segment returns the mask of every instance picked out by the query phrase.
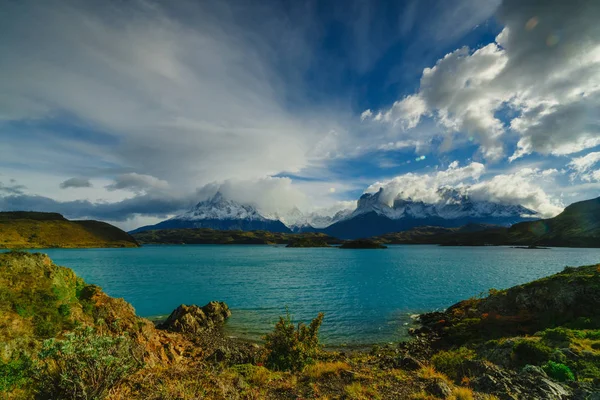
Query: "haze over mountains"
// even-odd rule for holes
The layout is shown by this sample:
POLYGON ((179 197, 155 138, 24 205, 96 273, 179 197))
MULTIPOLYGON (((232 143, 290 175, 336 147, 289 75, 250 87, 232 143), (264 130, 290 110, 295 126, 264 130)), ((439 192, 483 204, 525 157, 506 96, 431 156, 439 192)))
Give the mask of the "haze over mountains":
POLYGON ((375 193, 366 193, 360 197, 354 210, 342 210, 331 216, 326 216, 315 213, 304 214, 295 206, 286 214, 262 214, 254 206, 237 202, 226 198, 219 192, 209 199, 202 201, 186 212, 154 225, 142 226, 131 233, 160 229, 189 228, 208 228, 220 230, 264 230, 274 232, 321 232, 344 239, 366 237, 407 230, 417 226, 427 226, 457 227, 470 223, 489 224, 507 226, 520 222, 539 219, 536 211, 519 205, 508 205, 487 201, 474 201, 467 194, 456 189, 440 189, 440 202, 429 203, 396 198, 390 206, 383 199, 384 188, 375 193))

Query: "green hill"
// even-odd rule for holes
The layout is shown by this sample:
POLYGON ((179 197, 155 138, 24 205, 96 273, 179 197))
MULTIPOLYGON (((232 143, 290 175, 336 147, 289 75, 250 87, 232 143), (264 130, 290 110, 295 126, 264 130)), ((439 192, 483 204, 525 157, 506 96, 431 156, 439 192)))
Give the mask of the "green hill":
POLYGON ((120 229, 107 223, 93 220, 73 221, 68 220, 58 213, 26 212, 0 212, 0 248, 81 248, 90 247, 94 248, 101 247, 138 247, 137 243, 133 237, 120 229))

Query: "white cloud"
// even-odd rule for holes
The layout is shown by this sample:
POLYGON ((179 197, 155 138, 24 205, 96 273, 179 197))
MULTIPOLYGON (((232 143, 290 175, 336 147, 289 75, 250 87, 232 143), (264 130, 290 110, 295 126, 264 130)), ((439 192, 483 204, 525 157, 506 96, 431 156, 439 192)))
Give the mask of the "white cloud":
POLYGON ((407 199, 429 203, 437 203, 440 199, 438 191, 441 187, 449 186, 453 186, 467 182, 473 182, 479 179, 481 175, 485 172, 485 166, 480 163, 474 162, 464 167, 460 167, 458 162, 452 162, 447 169, 428 174, 409 173, 401 175, 389 180, 374 183, 367 188, 366 192, 376 192, 383 187, 383 195, 379 198, 390 207, 396 198, 407 199))
POLYGON ((600 144, 600 76, 600 26, 597 22, 600 17, 600 2, 593 0, 581 0, 576 2, 527 0, 504 0, 496 15, 505 26, 496 41, 474 51, 464 47, 446 55, 431 68, 424 68, 419 91, 397 102, 389 109, 377 113, 373 119, 399 124, 405 130, 417 125, 423 116, 431 114, 447 136, 446 149, 454 134, 459 133, 477 139, 482 155, 489 160, 499 160, 504 154, 503 141, 507 140, 507 129, 498 113, 507 111, 502 118, 508 119, 511 133, 519 135, 517 150, 509 159, 513 160, 531 153, 561 155, 574 153, 600 144), (419 106, 405 104, 408 99, 419 106), (528 23, 534 16, 537 23, 528 23))
POLYGON ((600 162, 600 152, 590 152, 584 156, 573 158, 571 162, 567 165, 570 169, 574 171, 571 175, 571 179, 579 178, 583 181, 600 181, 600 169, 596 170, 592 170, 594 166, 600 162))
POLYGON ((407 199, 429 203, 436 203, 442 200, 439 189, 446 188, 454 188, 478 201, 487 201, 513 205, 521 205, 536 211, 543 217, 552 217, 562 211, 563 207, 561 203, 546 193, 540 185, 541 181, 550 180, 558 172, 553 169, 545 170, 529 168, 524 168, 515 173, 501 174, 496 175, 486 180, 480 180, 486 171, 483 164, 474 162, 461 168, 457 162, 452 162, 447 169, 429 173, 408 173, 389 180, 375 183, 368 188, 365 192, 374 192, 383 187, 382 201, 391 207, 395 199, 407 199))

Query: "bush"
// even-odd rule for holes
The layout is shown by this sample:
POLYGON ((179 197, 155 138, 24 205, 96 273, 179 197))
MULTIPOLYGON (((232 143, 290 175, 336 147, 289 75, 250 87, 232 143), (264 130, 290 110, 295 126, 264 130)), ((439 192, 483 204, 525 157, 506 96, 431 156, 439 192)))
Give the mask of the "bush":
POLYGON ((531 340, 521 340, 514 345, 513 352, 513 360, 517 366, 523 366, 528 364, 533 365, 540 365, 548 361, 552 353, 552 349, 539 341, 531 340))
POLYGON ((324 317, 324 313, 319 313, 317 317, 307 326, 299 322, 297 329, 296 329, 291 319, 289 312, 287 312, 285 317, 281 316, 272 333, 268 334, 264 337, 265 341, 265 348, 267 352, 266 365, 270 368, 276 370, 287 370, 298 371, 302 369, 307 365, 313 363, 320 349, 318 335, 318 331, 322 323, 324 317))
POLYGON ((18 357, 14 357, 5 362, 0 359, 0 393, 12 391, 13 389, 25 386, 30 380, 32 368, 32 362, 30 358, 24 354, 20 354, 18 357))
POLYGON ((132 342, 125 336, 115 337, 96 334, 93 328, 88 327, 79 329, 73 333, 66 334, 64 340, 49 339, 44 342, 43 347, 39 354, 40 364, 36 372, 36 376, 39 386, 39 394, 41 398, 63 398, 89 400, 103 399, 111 388, 120 382, 129 374, 133 372, 141 366, 135 356, 132 342))
POLYGON ((457 349, 449 351, 441 351, 434 355, 431 360, 436 370, 445 374, 453 380, 458 381, 464 377, 467 373, 463 366, 465 360, 471 360, 475 358, 475 352, 465 347, 461 347, 457 349))
POLYGON ((561 382, 570 381, 575 380, 574 375, 568 366, 564 365, 565 364, 557 363, 552 361, 548 361, 542 368, 546 373, 550 377, 561 382))

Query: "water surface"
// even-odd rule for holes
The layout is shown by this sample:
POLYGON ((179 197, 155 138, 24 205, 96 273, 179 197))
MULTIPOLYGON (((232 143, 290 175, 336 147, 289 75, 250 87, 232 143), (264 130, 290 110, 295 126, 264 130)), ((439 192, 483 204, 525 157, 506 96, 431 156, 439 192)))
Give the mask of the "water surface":
POLYGON ((109 295, 124 298, 133 304, 140 316, 166 315, 180 304, 204 304, 212 300, 224 301, 234 310, 226 328, 233 335, 254 340, 270 329, 287 306, 295 319, 308 321, 319 312, 325 312, 321 338, 329 346, 395 341, 405 337, 411 314, 445 308, 462 299, 477 295, 491 288, 500 289, 527 282, 560 271, 565 267, 600 263, 600 249, 573 249, 527 250, 504 247, 443 247, 424 245, 391 246, 384 250, 358 250, 331 248, 287 248, 280 246, 217 245, 147 246, 135 249, 44 249, 57 264, 69 267, 88 282, 102 286, 109 295))

